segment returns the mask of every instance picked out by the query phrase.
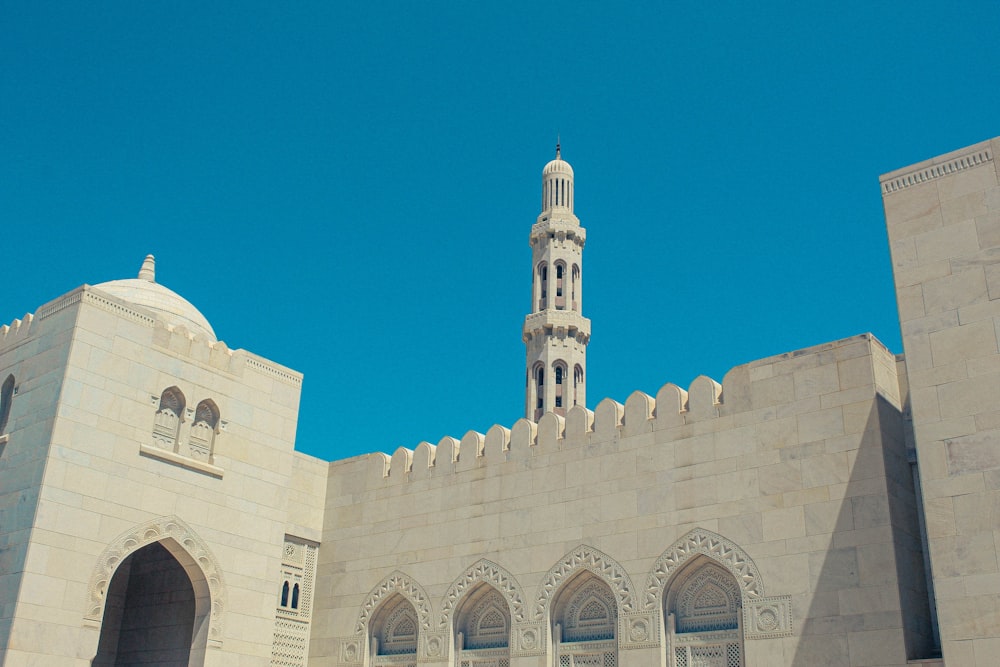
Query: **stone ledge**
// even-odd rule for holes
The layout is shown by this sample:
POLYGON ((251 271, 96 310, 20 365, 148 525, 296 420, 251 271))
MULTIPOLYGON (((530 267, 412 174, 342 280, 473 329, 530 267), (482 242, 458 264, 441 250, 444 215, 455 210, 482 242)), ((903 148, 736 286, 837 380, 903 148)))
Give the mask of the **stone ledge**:
POLYGON ((140 455, 161 460, 197 472, 205 474, 221 479, 225 470, 214 465, 198 461, 166 450, 143 444, 140 444, 140 455))

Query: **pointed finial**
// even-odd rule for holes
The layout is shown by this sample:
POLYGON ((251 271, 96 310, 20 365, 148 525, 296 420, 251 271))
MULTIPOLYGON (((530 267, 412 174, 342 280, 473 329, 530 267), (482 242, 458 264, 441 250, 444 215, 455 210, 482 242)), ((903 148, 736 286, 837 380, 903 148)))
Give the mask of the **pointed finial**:
POLYGON ((556 157, 556 159, 561 159, 560 155, 561 151, 560 147, 561 147, 560 135, 557 133, 556 157))
POLYGON ((148 254, 145 258, 138 274, 138 279, 140 279, 155 283, 155 259, 152 254, 148 254))

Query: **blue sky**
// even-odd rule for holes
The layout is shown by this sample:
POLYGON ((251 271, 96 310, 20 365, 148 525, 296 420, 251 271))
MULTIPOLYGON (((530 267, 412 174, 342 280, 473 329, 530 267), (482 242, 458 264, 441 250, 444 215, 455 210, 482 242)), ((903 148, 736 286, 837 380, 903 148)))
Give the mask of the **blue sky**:
POLYGON ((48 3, 0 1, 0 227, 6 276, 0 288, 0 320, 7 322, 78 285, 134 276, 145 253, 157 255, 157 280, 195 303, 230 347, 245 348, 305 373, 297 448, 328 459, 416 444, 516 421, 523 413, 524 351, 519 331, 530 300, 529 228, 539 212, 541 168, 553 155, 556 133, 576 174, 576 212, 589 233, 584 259, 585 313, 594 323, 588 358, 590 408, 606 396, 622 402, 636 388, 652 394, 668 380, 685 387, 700 373, 720 379, 738 364, 868 331, 901 352, 878 175, 1000 134, 996 2, 680 3, 452 3, 434 2, 48 3))

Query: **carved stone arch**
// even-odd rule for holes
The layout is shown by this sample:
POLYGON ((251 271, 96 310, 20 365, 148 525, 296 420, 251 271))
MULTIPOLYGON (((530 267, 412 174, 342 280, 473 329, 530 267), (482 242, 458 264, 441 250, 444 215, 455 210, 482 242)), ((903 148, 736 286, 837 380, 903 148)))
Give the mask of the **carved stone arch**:
POLYGON ((582 570, 588 570, 604 581, 614 594, 618 605, 619 614, 635 611, 634 587, 626 570, 610 556, 595 548, 582 544, 565 555, 556 565, 551 568, 542 581, 533 612, 535 621, 547 620, 554 594, 565 581, 582 570))
POLYGON ((439 623, 440 629, 446 630, 452 621, 452 616, 458 603, 464 594, 480 582, 488 583, 501 593, 510 607, 510 615, 513 623, 520 623, 525 620, 524 599, 520 585, 511 573, 494 562, 484 559, 480 559, 455 580, 449 588, 444 597, 439 623))
POLYGON ((691 558, 702 555, 717 563, 733 575, 740 587, 744 607, 748 606, 748 601, 760 598, 764 595, 764 584, 755 563, 746 552, 731 540, 706 529, 696 528, 687 533, 661 554, 655 563, 646 581, 643 603, 645 610, 652 610, 661 608, 663 604, 663 596, 669 581, 691 558))
POLYGON ((196 599, 196 619, 208 619, 207 639, 208 645, 221 646, 224 613, 226 605, 225 588, 222 571, 206 543, 185 522, 174 516, 163 516, 140 524, 116 537, 101 554, 91 575, 88 587, 86 611, 84 615, 85 623, 92 626, 98 626, 102 623, 108 587, 119 565, 134 552, 157 541, 171 553, 188 575, 194 588, 196 599))
POLYGON ((361 635, 365 634, 371 617, 383 599, 397 592, 409 601, 416 611, 421 631, 429 630, 431 623, 431 609, 428 596, 422 587, 405 574, 397 570, 388 575, 371 590, 362 606, 355 629, 355 633, 361 635))

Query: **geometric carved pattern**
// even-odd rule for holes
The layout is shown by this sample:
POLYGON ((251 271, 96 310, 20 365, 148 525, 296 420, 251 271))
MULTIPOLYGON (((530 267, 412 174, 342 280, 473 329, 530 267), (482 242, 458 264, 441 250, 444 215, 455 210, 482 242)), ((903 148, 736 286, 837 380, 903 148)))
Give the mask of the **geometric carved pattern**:
POLYGON ((615 599, 608 587, 602 580, 590 577, 590 581, 575 590, 557 620, 562 626, 562 642, 568 642, 609 640, 615 638, 618 619, 615 599))
POLYGON ((511 656, 531 656, 544 655, 546 652, 546 643, 547 633, 543 623, 529 623, 516 624, 513 632, 514 638, 514 645, 511 652, 511 656))
POLYGON ((744 635, 746 639, 757 639, 790 636, 792 632, 791 596, 774 596, 755 600, 744 610, 744 635))
POLYGON ((731 573, 735 578, 741 590, 743 600, 759 599, 764 593, 764 585, 756 566, 750 557, 738 546, 730 540, 708 530, 697 528, 690 531, 662 554, 657 560, 646 582, 644 597, 644 608, 655 609, 660 605, 666 583, 678 568, 694 556, 703 555, 713 560, 731 573))
POLYGON ((993 156, 989 148, 980 151, 960 156, 946 162, 907 172, 883 184, 883 194, 888 194, 899 191, 911 186, 927 182, 967 169, 993 161, 993 156))
POLYGON ((609 556, 594 548, 586 545, 581 545, 568 554, 548 572, 543 580, 534 610, 534 620, 544 620, 553 594, 557 590, 564 579, 580 570, 588 570, 598 576, 611 588, 620 611, 627 612, 635 610, 633 598, 633 586, 625 569, 609 556))
POLYGON ((355 629, 355 634, 364 634, 372 613, 376 609, 383 598, 397 592, 409 601, 414 607, 421 630, 429 630, 431 612, 428 597, 422 588, 402 572, 394 571, 373 588, 362 607, 355 629))
POLYGON ((639 611, 621 615, 621 621, 619 627, 619 650, 659 647, 660 643, 660 631, 662 627, 658 611, 639 611))
POLYGON ((225 589, 222 572, 207 545, 193 530, 177 517, 167 516, 153 519, 119 535, 101 554, 91 576, 88 588, 87 610, 84 619, 98 624, 102 623, 106 591, 118 566, 133 552, 152 543, 170 538, 186 551, 201 570, 207 584, 211 606, 208 639, 213 645, 220 645, 222 637, 222 622, 225 605, 225 589))
POLYGON ((518 582, 507 570, 489 560, 481 559, 461 575, 449 588, 445 595, 440 618, 440 629, 447 629, 455 606, 462 596, 472 585, 481 581, 490 584, 502 594, 509 605, 514 622, 520 622, 524 621, 523 597, 518 582))
POLYGON ((308 644, 316 565, 317 547, 313 545, 295 542, 286 535, 282 552, 281 580, 287 583, 294 582, 295 590, 300 591, 300 595, 293 595, 288 606, 278 606, 276 610, 274 638, 272 644, 271 667, 302 667, 307 663, 308 644))
POLYGON ((732 629, 736 629, 738 625, 737 616, 741 601, 741 595, 737 583, 731 575, 711 560, 700 567, 680 584, 676 596, 668 593, 668 611, 676 614, 676 632, 701 632, 732 629))

